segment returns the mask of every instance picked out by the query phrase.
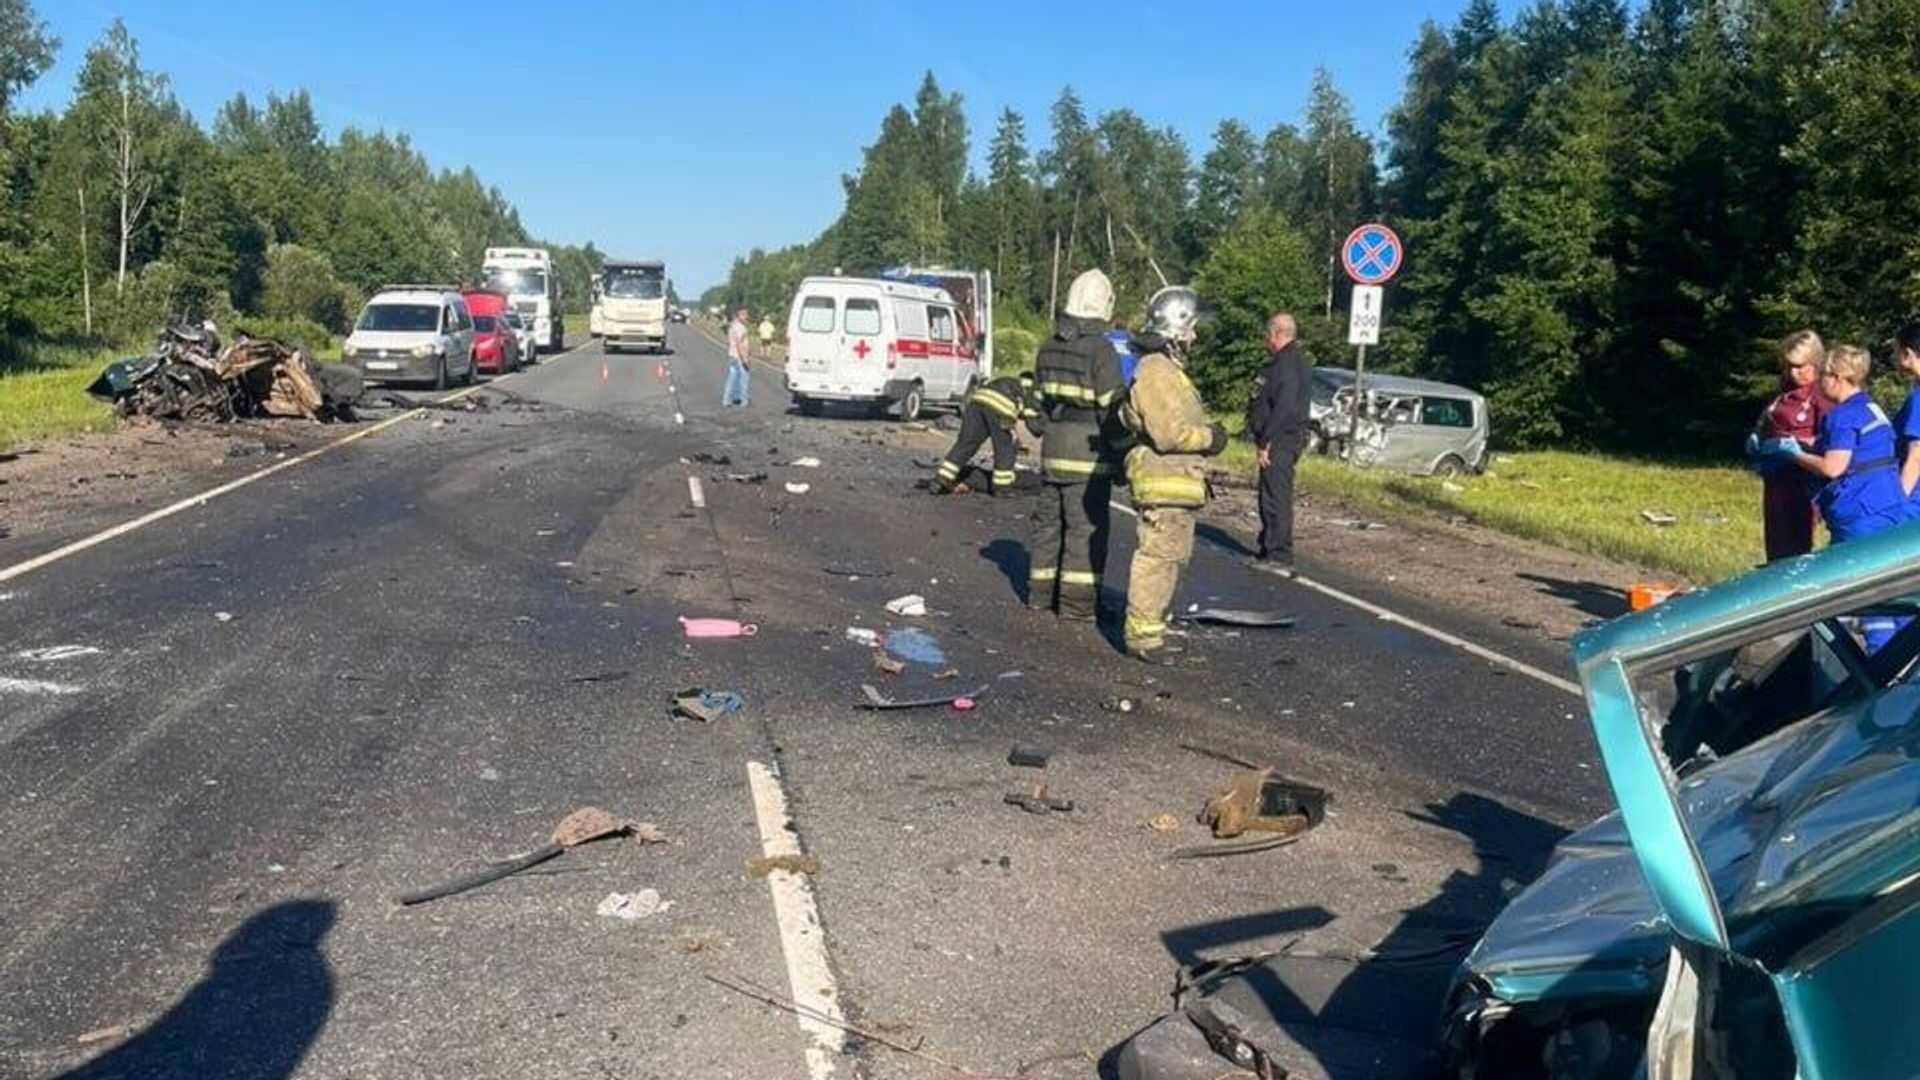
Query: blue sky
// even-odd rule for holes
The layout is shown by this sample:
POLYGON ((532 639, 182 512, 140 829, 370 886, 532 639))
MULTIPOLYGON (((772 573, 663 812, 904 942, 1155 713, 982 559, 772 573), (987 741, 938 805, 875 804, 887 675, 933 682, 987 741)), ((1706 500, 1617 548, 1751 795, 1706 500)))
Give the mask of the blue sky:
POLYGON ((24 96, 23 107, 59 107, 68 99, 82 51, 118 14, 139 40, 149 66, 167 74, 180 101, 205 122, 231 94, 308 89, 329 132, 351 125, 405 131, 437 167, 472 165, 516 204, 535 235, 575 243, 591 240, 612 256, 665 258, 682 294, 693 295, 723 275, 734 256, 755 245, 776 246, 810 239, 839 212, 842 174, 855 168, 886 107, 910 99, 925 69, 966 99, 978 159, 1000 109, 1010 106, 1027 115, 1033 145, 1045 142, 1047 110, 1063 85, 1072 84, 1093 113, 1123 105, 1183 133, 1198 158, 1219 119, 1235 115, 1259 130, 1299 116, 1315 65, 1328 67, 1366 127, 1377 129, 1400 93, 1406 52, 1424 18, 1450 23, 1467 0, 1269 0, 1245 3, 1108 0, 1103 3, 795 2, 716 5, 527 0, 521 3, 333 0, 329 2, 32 0, 63 43, 58 65, 24 96))

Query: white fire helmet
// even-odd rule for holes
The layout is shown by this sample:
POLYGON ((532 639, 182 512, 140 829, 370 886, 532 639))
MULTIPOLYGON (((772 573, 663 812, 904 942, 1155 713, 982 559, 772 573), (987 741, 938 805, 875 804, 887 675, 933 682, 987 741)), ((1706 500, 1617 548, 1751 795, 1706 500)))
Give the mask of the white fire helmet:
POLYGON ((1114 302, 1112 285, 1104 273, 1096 268, 1082 273, 1073 280, 1068 291, 1065 312, 1070 317, 1105 321, 1111 319, 1114 302))

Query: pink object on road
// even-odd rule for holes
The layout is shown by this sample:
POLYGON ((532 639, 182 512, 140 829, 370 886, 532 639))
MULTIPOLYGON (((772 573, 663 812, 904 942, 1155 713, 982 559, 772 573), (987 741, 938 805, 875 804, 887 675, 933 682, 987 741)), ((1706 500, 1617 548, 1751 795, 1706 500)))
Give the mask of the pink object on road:
POLYGON ((976 702, 972 697, 956 697, 951 703, 953 708, 958 711, 972 711, 976 706, 976 702))
POLYGON ((702 617, 692 618, 683 616, 678 618, 684 629, 685 636, 689 638, 729 638, 754 636, 758 629, 757 625, 731 619, 702 617))

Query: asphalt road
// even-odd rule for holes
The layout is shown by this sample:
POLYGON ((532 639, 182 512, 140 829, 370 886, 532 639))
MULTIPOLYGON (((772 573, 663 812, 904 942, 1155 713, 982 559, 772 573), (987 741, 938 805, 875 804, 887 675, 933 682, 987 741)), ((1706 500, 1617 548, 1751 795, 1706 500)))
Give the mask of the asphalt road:
MULTIPOLYGON (((983 1073, 1086 1077, 1111 1046, 1162 1012, 1178 964, 1254 951, 1308 932, 1367 946, 1414 912, 1470 924, 1483 920, 1561 832, 1607 807, 1579 703, 1560 691, 1317 593, 1247 571, 1218 544, 1201 547, 1183 600, 1285 610, 1294 630, 1195 633, 1186 665, 1163 673, 1130 663, 1095 629, 1028 615, 1016 600, 1027 500, 929 497, 912 486, 924 474, 884 420, 789 415, 776 372, 756 370, 750 409, 718 408, 724 360, 709 338, 677 326, 668 359, 579 348, 472 395, 484 408, 436 411, 0 586, 0 832, 9 842, 0 892, 0 1077, 901 1077, 938 1075, 938 1067, 853 1038, 843 1044, 705 978, 712 973, 810 999, 852 1021, 983 1073), (1267 763, 1334 791, 1334 814, 1293 848, 1233 859, 1168 862, 1169 850, 1207 841, 1192 815, 1235 768, 1182 745, 1267 763), (566 812, 587 804, 659 825, 670 842, 604 841, 465 896, 402 909, 395 894, 538 845, 566 812), (846 629, 922 628, 945 656, 889 678, 846 629), (855 709, 866 682, 906 691, 989 685, 974 711, 855 709), (1045 777, 1072 813, 1031 816, 1001 801, 1043 775, 1005 763, 1016 741, 1053 752, 1045 777), (667 717, 672 693, 694 686, 739 691, 746 707, 709 725, 667 717), (752 876, 746 861, 788 843, 819 859, 817 875, 752 876), (747 640, 686 641, 681 616, 739 617, 759 629, 747 640), (595 914, 607 894, 649 889, 672 906, 632 922, 595 914), (907 591, 927 596, 929 617, 890 618, 882 605, 907 591), (1144 825, 1164 812, 1184 823, 1169 836, 1144 825)), ((1468 637, 1486 626, 1479 613, 1418 612, 1468 637)), ((1118 515, 1115 606, 1132 534, 1118 515)))

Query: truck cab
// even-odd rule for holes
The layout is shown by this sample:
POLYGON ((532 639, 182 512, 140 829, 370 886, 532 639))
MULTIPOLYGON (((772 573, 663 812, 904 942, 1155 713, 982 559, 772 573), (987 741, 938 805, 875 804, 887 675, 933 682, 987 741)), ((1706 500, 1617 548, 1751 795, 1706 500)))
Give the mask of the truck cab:
POLYGON ((664 263, 653 260, 610 260, 604 263, 600 277, 599 304, 601 334, 608 353, 630 345, 664 353, 667 347, 668 287, 664 263))
POLYGON ((531 323, 537 350, 557 351, 563 347, 564 327, 560 310, 561 290, 554 272, 550 253, 545 248, 491 247, 486 250, 482 269, 486 289, 506 294, 523 319, 531 323))

